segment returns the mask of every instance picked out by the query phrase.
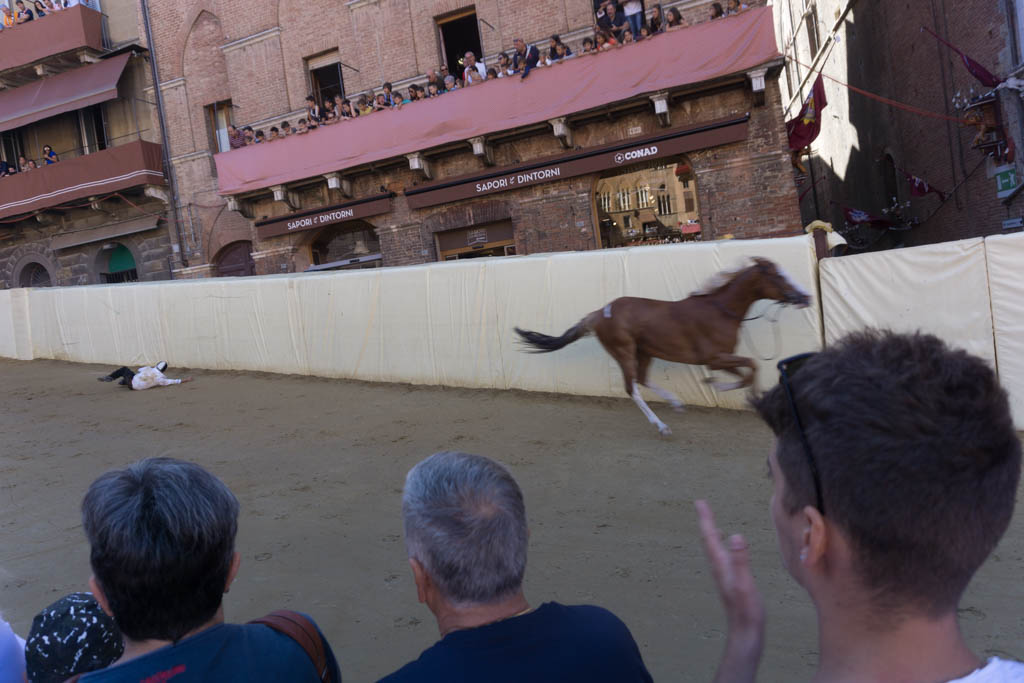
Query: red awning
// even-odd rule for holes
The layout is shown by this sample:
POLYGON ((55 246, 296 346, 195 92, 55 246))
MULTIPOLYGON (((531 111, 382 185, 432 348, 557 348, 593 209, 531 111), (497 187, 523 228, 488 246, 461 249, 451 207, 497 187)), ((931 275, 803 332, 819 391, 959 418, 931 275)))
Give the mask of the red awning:
POLYGON ((18 88, 0 91, 0 132, 13 129, 30 123, 113 99, 117 97, 117 84, 131 54, 126 53, 121 55, 37 81, 18 88))
POLYGON ((488 82, 422 102, 411 103, 398 111, 381 112, 335 124, 300 136, 216 154, 219 192, 224 195, 243 193, 353 167, 491 133, 531 125, 652 92, 743 73, 780 57, 776 46, 771 7, 750 9, 738 15, 655 36, 648 40, 593 56, 585 54, 557 65, 533 70, 527 79, 507 78, 488 82))

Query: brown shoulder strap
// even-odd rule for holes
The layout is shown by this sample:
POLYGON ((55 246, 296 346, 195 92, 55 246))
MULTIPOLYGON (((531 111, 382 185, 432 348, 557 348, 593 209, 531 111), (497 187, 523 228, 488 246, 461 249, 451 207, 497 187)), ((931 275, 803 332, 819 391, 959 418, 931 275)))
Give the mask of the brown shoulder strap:
POLYGON ((332 683, 331 675, 323 641, 314 624, 302 615, 296 612, 288 610, 277 610, 263 617, 250 621, 249 624, 262 624, 289 637, 300 645, 313 663, 323 683, 332 683))

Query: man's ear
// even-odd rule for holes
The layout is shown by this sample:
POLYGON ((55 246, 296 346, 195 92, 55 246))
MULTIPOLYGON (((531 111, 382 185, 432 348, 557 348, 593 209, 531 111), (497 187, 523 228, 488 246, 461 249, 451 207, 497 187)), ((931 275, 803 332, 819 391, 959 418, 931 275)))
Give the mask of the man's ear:
POLYGON ((97 602, 105 613, 112 618, 115 618, 109 606, 109 602, 98 581, 93 574, 88 581, 89 588, 97 602))
POLYGON ((423 604, 428 604, 428 597, 433 587, 431 578, 422 565, 417 559, 410 557, 409 562, 412 569, 417 590, 418 601, 423 604))
POLYGON ((804 526, 801 538, 800 553, 800 562, 806 567, 814 567, 823 562, 828 550, 828 528, 821 513, 815 506, 805 506, 801 512, 804 526))
POLYGON ((240 565, 241 558, 239 552, 234 552, 231 564, 224 588, 224 593, 228 593, 231 586, 237 575, 240 565))

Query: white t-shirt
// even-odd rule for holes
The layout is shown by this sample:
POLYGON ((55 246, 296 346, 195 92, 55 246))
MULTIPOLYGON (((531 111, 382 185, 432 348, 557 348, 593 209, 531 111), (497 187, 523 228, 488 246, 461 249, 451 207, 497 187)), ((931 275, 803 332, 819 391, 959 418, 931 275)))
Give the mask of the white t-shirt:
POLYGON ((132 390, 143 390, 151 388, 155 386, 164 386, 181 383, 181 379, 170 379, 165 377, 163 373, 153 367, 145 366, 138 369, 132 380, 132 390))
POLYGON ((25 671, 24 649, 25 645, 24 641, 12 631, 11 627, 0 617, 0 683, 23 683, 25 671))
POLYGON ((964 677, 951 681, 947 683, 1024 683, 1024 663, 992 657, 985 666, 964 677))
POLYGON ((642 2, 639 0, 631 0, 626 2, 622 5, 624 13, 627 16, 633 15, 642 12, 642 2))
POLYGON ((477 60, 473 67, 468 67, 468 66, 464 69, 463 78, 464 81, 468 80, 467 75, 469 68, 475 68, 481 77, 480 81, 481 80, 486 80, 486 68, 483 62, 477 60))

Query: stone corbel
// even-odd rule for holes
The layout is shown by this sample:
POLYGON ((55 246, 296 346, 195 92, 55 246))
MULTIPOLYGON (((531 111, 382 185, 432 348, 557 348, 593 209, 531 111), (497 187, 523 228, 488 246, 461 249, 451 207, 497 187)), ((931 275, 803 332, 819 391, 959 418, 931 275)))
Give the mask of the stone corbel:
POLYGON ((48 212, 44 211, 35 215, 35 218, 40 225, 46 226, 50 226, 54 225, 57 221, 57 217, 55 214, 48 212))
POLYGON ((409 162, 409 168, 412 170, 421 172, 425 179, 430 180, 433 178, 432 168, 430 162, 423 156, 421 152, 410 153, 405 155, 409 162))
POLYGON ((289 192, 286 186, 282 184, 273 186, 270 188, 273 194, 274 201, 280 202, 286 205, 289 209, 294 210, 298 209, 298 203, 294 201, 293 193, 289 192))
POLYGON ((81 50, 83 51, 79 51, 78 56, 79 62, 85 64, 97 63, 100 61, 98 57, 85 50, 81 50))
POLYGON ((323 176, 327 182, 328 190, 338 190, 345 198, 352 198, 352 184, 350 179, 342 176, 336 172, 324 174, 323 176))
POLYGON ((564 148, 569 149, 573 147, 573 133, 571 128, 569 127, 567 117, 559 117, 548 121, 552 127, 554 136, 559 140, 560 145, 564 148))
POLYGON ((230 211, 234 211, 249 219, 253 217, 251 210, 251 204, 247 200, 238 198, 238 197, 229 195, 227 198, 227 207, 230 211))
POLYGON ((746 76, 750 79, 752 92, 754 93, 755 104, 759 106, 764 105, 765 101, 765 79, 768 69, 766 68, 760 68, 747 72, 746 76))
POLYGON ((52 67, 46 64, 40 64, 35 65, 35 72, 38 77, 44 77, 56 74, 56 71, 52 67))
POLYGON ((493 151, 493 147, 489 144, 484 136, 479 136, 468 139, 472 147, 474 155, 482 161, 485 165, 490 166, 494 165, 493 151))
POLYGON ((654 105, 654 111, 657 116, 662 127, 670 126, 671 120, 668 103, 668 91, 662 91, 648 96, 654 105))
POLYGON ((170 195, 166 187, 153 185, 146 185, 144 188, 144 196, 156 199, 168 205, 171 203, 170 195))

